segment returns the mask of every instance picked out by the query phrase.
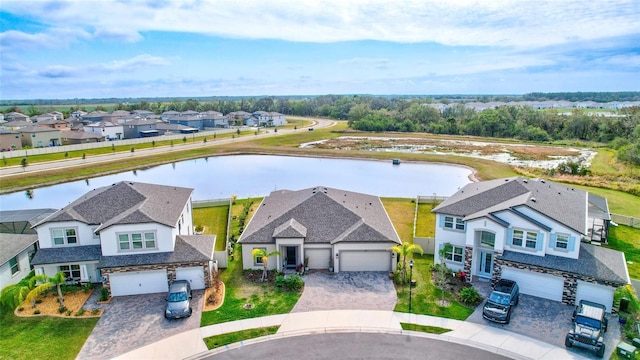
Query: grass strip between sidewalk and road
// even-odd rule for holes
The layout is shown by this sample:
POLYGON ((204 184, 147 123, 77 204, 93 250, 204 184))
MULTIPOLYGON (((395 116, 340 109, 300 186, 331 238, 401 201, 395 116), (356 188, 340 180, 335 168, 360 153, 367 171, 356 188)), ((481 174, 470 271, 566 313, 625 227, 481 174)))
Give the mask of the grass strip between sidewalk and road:
POLYGON ((209 350, 231 344, 239 342, 250 339, 257 338, 269 335, 275 334, 278 330, 280 326, 272 326, 270 327, 256 328, 238 331, 236 332, 222 334, 209 337, 203 339, 205 343, 209 350))
POLYGON ((401 326, 403 330, 420 332, 436 334, 442 334, 453 330, 449 329, 434 326, 422 325, 400 322, 401 326))

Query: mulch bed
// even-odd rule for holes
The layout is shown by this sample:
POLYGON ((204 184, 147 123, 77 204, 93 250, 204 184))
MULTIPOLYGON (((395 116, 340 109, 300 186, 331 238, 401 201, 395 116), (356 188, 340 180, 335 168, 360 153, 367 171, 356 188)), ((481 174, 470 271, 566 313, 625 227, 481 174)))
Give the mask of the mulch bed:
POLYGON ((76 317, 100 317, 103 311, 101 308, 96 312, 90 310, 86 310, 80 314, 80 311, 94 290, 89 291, 81 290, 71 292, 63 293, 64 305, 67 310, 61 313, 58 299, 57 291, 50 292, 36 298, 36 302, 35 307, 32 307, 30 302, 26 301, 15 310, 15 315, 20 317, 43 316, 51 316, 75 318, 76 317))

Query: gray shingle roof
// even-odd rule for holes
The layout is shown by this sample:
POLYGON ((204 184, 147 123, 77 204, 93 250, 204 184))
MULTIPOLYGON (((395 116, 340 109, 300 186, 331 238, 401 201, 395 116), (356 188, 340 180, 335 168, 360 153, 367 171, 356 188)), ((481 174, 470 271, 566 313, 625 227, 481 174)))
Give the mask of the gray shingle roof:
POLYGON ((93 261, 98 261, 101 256, 101 249, 100 245, 87 245, 85 246, 62 247, 48 248, 42 248, 38 250, 31 262, 32 265, 38 265, 62 263, 82 262, 93 261))
POLYGON ((286 222, 279 226, 274 230, 273 237, 286 238, 300 238, 306 237, 307 233, 307 229, 301 224, 294 219, 290 219, 290 220, 286 222))
POLYGON ((146 223, 153 222, 174 227, 178 220, 184 207, 189 200, 193 189, 169 186, 131 182, 120 182, 115 184, 92 190, 36 225, 52 222, 71 221, 78 221, 89 224, 101 224, 98 231, 113 225, 146 223))
POLYGON ((432 210, 434 212, 458 216, 468 220, 480 217, 503 210, 524 206, 532 209, 582 234, 586 234, 587 206, 587 192, 551 181, 540 179, 530 179, 519 177, 493 180, 470 184, 466 186, 432 210))
POLYGON ((581 243, 581 247, 578 259, 573 259, 552 255, 540 256, 505 250, 501 258, 505 260, 523 264, 532 265, 595 278, 599 280, 609 281, 621 285, 627 284, 630 280, 627 271, 624 254, 622 252, 584 243, 581 243))
MULTIPOLYGON (((379 198, 375 196, 325 187, 316 187, 297 191, 275 191, 265 198, 240 238, 239 243, 271 243, 275 241, 274 234, 292 224, 292 219, 306 229, 305 243, 333 243, 337 241, 374 241, 400 243, 398 236, 379 198)), ((301 232, 301 228, 296 224, 289 229, 301 232)))
POLYGON ((4 264, 11 259, 19 254, 26 249, 31 246, 38 241, 37 234, 6 234, 2 233, 0 236, 0 266, 4 264))
POLYGON ((213 252, 215 244, 215 236, 197 235, 186 236, 182 235, 176 237, 175 247, 173 252, 167 252, 140 254, 132 254, 116 256, 102 256, 98 265, 101 268, 128 266, 155 265, 160 264, 185 263, 200 261, 209 261, 213 259, 213 252))

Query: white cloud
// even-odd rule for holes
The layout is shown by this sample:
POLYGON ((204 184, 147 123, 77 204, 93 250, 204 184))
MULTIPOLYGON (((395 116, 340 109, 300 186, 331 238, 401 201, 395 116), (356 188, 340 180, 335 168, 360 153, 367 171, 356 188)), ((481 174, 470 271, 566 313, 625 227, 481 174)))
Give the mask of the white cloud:
POLYGON ((579 40, 590 40, 639 34, 637 20, 640 16, 640 8, 636 1, 616 0, 612 1, 552 0, 525 1, 515 0, 489 1, 460 0, 456 1, 418 0, 393 1, 383 0, 296 0, 264 1, 255 0, 165 1, 98 1, 70 0, 53 11, 44 2, 32 1, 27 7, 23 0, 4 0, 3 9, 15 14, 32 16, 44 23, 73 26, 90 31, 97 29, 94 35, 113 34, 126 41, 138 41, 140 34, 146 31, 173 31, 245 38, 276 39, 306 42, 329 42, 359 40, 376 40, 398 42, 434 42, 447 45, 538 47, 570 43, 579 40))
MULTIPOLYGON (((55 78, 61 78, 80 77, 88 75, 120 73, 130 73, 140 69, 144 69, 151 66, 163 66, 170 65, 170 61, 164 58, 145 54, 124 60, 115 60, 107 63, 93 64, 75 67, 63 65, 52 65, 36 71, 35 74, 40 77, 55 78)), ((13 72, 20 73, 24 76, 30 75, 32 72, 26 68, 14 66, 14 67, 7 69, 3 67, 4 70, 12 70, 13 72)))
POLYGON ((167 59, 160 57, 145 54, 139 55, 133 58, 121 61, 118 60, 107 63, 90 66, 91 69, 100 70, 108 72, 120 72, 122 71, 127 72, 135 70, 149 66, 160 66, 169 65, 170 63, 167 59))
POLYGON ((31 50, 41 48, 47 48, 51 49, 56 48, 68 48, 70 44, 74 43, 81 39, 88 39, 92 36, 82 29, 62 28, 53 28, 47 31, 33 34, 14 30, 10 30, 0 33, 0 50, 7 51, 31 50))

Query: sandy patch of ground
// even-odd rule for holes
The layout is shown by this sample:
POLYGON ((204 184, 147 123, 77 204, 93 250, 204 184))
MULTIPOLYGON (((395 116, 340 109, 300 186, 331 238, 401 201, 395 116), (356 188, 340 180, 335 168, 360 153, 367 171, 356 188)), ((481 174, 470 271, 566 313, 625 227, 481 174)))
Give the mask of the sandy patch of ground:
POLYGON ((101 316, 103 309, 96 311, 87 310, 80 314, 79 311, 83 306, 94 290, 89 291, 79 290, 78 291, 70 292, 63 294, 64 304, 67 310, 61 313, 59 310, 60 309, 57 292, 48 293, 36 298, 36 302, 35 307, 32 307, 30 302, 26 302, 16 309, 15 314, 22 317, 47 315, 51 316, 70 317, 88 317, 101 316))

